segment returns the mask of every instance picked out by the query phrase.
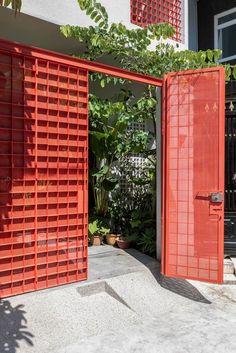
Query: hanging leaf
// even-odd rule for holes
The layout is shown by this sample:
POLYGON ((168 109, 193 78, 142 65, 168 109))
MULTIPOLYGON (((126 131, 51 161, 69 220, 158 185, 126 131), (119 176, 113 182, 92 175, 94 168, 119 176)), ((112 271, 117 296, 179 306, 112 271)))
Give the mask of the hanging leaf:
POLYGON ((230 81, 231 75, 231 69, 230 65, 226 65, 225 68, 226 81, 230 81))
POLYGON ((233 66, 233 70, 232 75, 233 73, 233 78, 236 79, 236 66, 233 66))
POLYGON ((106 10, 100 3, 95 0, 77 0, 79 6, 81 10, 86 12, 87 15, 98 24, 100 28, 107 27, 108 25, 108 15, 106 10))

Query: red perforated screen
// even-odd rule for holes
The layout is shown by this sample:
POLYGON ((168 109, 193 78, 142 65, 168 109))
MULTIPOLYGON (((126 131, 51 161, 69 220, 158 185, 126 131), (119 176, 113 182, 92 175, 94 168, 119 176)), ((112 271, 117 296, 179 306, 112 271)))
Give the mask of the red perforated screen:
POLYGON ((87 235, 88 143, 88 71, 73 63, 69 64, 55 56, 45 59, 43 54, 35 49, 32 53, 30 49, 23 49, 19 46, 10 45, 0 51, 0 232, 0 297, 12 295, 84 279, 87 277, 87 235))
POLYGON ((169 276, 197 279, 212 282, 223 282, 223 276, 224 204, 223 200, 224 190, 224 98, 225 86, 224 69, 215 68, 196 71, 168 74, 165 81, 164 100, 164 133, 165 142, 164 155, 165 159, 163 168, 165 185, 163 191, 163 216, 164 230, 163 241, 164 273, 169 276), (218 201, 213 196, 218 195, 218 201))
POLYGON ((173 37, 173 39, 180 42, 183 39, 181 34, 183 26, 182 19, 182 0, 131 0, 131 22, 141 27, 145 27, 150 24, 168 23, 172 25, 175 29, 175 34, 173 37))

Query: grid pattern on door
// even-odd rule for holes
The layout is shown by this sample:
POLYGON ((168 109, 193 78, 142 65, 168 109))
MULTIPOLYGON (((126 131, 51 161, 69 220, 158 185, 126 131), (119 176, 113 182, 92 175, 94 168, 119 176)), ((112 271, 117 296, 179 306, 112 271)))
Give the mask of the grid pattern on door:
POLYGON ((69 65, 54 56, 49 61, 35 49, 31 55, 29 49, 26 54, 22 48, 12 46, 12 50, 0 51, 0 233, 0 298, 80 280, 87 279, 87 234, 88 144, 88 71, 73 63, 69 65))
POLYGON ((165 95, 165 134, 166 138, 165 157, 166 182, 163 196, 166 200, 165 213, 165 274, 176 277, 195 279, 211 282, 223 282, 223 270, 224 204, 223 200, 219 202, 212 202, 211 194, 220 192, 223 197, 224 182, 224 71, 216 68, 167 75, 165 95))
POLYGON ((176 32, 173 37, 174 40, 180 42, 182 41, 182 33, 183 23, 182 19, 183 5, 182 0, 131 0, 131 23, 135 24, 141 27, 146 27, 150 24, 168 23, 174 27, 176 32))

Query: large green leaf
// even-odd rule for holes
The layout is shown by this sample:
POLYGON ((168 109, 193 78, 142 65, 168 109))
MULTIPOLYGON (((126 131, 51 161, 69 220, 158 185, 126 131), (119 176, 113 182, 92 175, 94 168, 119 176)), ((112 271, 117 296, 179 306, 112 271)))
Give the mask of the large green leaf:
POLYGON ((93 177, 97 177, 97 178, 105 176, 108 172, 109 171, 109 167, 108 165, 104 165, 100 170, 92 175, 93 177))
POLYGON ((118 183, 118 181, 116 180, 104 179, 102 183, 102 187, 107 191, 111 191, 114 190, 114 189, 118 183))

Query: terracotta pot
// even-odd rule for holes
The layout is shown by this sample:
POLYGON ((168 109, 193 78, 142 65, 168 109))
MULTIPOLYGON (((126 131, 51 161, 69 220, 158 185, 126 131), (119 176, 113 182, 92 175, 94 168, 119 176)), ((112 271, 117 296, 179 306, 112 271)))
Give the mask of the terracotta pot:
POLYGON ((126 249, 130 248, 131 244, 131 241, 124 240, 120 239, 117 239, 117 243, 118 247, 122 249, 126 249))
POLYGON ((101 245, 103 240, 103 236, 99 235, 94 235, 91 239, 91 244, 94 246, 99 246, 101 245))
POLYGON ((106 240, 107 244, 113 246, 115 245, 117 240, 119 239, 119 235, 115 234, 107 234, 106 236, 106 240))

